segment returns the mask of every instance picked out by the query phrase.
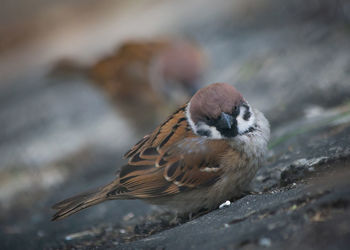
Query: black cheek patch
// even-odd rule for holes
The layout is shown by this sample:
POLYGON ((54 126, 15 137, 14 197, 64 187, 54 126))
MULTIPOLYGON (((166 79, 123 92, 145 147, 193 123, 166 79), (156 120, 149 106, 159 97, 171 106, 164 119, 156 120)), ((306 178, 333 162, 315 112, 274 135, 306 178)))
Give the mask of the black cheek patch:
POLYGON ((248 121, 251 116, 251 112, 248 110, 246 110, 244 116, 243 114, 243 119, 246 121, 248 121))
POLYGON ((196 131, 198 135, 208 137, 212 136, 211 135, 211 131, 207 130, 198 130, 196 131))

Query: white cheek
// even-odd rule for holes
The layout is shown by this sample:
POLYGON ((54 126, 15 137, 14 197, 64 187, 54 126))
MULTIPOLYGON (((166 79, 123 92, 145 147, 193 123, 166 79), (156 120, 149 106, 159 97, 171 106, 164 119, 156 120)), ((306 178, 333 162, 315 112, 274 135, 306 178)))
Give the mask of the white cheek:
POLYGON ((207 124, 203 123, 199 123, 197 126, 197 130, 199 130, 210 131, 210 135, 209 137, 213 139, 219 139, 223 138, 220 132, 213 126, 208 126, 207 124))
POLYGON ((236 119, 237 120, 237 124, 238 132, 240 135, 250 129, 249 128, 253 126, 255 121, 255 117, 253 112, 251 112, 251 115, 247 122, 245 119, 244 121, 243 117, 245 113, 246 109, 245 107, 240 107, 240 111, 239 114, 236 119))
POLYGON ((190 113, 189 109, 190 111, 190 105, 191 103, 189 102, 186 108, 186 116, 187 120, 190 125, 190 126, 195 133, 195 127, 196 127, 191 117, 190 113))
POLYGON ((207 131, 210 131, 210 138, 216 139, 220 139, 223 138, 219 131, 214 127, 212 126, 208 126, 207 124, 203 123, 201 123, 196 126, 192 120, 191 117, 189 110, 190 110, 190 102, 187 106, 186 111, 186 115, 188 123, 189 122, 191 129, 192 127, 193 132, 197 134, 197 130, 201 130, 200 129, 207 131))

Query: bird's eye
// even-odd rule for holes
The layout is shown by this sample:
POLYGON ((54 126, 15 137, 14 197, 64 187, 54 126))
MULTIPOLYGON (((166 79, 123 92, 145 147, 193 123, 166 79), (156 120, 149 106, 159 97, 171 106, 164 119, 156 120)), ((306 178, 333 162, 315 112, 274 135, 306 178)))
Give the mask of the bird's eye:
POLYGON ((236 113, 238 112, 239 108, 237 105, 233 107, 233 112, 236 113))

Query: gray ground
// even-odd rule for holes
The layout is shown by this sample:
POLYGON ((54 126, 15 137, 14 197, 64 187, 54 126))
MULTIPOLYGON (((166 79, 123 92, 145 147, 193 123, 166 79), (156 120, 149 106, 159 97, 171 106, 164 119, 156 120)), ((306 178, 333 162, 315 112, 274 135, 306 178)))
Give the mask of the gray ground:
MULTIPOLYGON (((243 6, 239 1, 234 1, 229 9, 196 2, 187 8, 179 4, 179 19, 168 21, 169 25, 176 21, 176 32, 182 35, 189 35, 202 45, 210 58, 209 70, 203 82, 224 81, 232 83, 239 89, 250 103, 264 112, 272 124, 272 137, 267 161, 252 183, 252 194, 246 195, 226 208, 219 209, 189 221, 174 222, 172 215, 139 201, 120 201, 105 203, 82 212, 68 219, 57 222, 50 222, 52 204, 75 193, 104 184, 112 179, 115 172, 122 163, 121 156, 137 138, 118 114, 114 112, 100 93, 88 85, 85 78, 78 76, 58 79, 44 76, 47 72, 36 70, 2 80, 0 95, 0 185, 0 249, 198 249, 348 249, 350 242, 350 33, 349 27, 350 7, 346 1, 334 1, 333 5, 324 1, 292 1, 282 4, 275 0, 259 5, 254 0, 243 6), (203 9, 215 8, 214 14, 207 17, 189 18, 181 23, 183 12, 195 16, 197 7, 203 9)), ((159 32, 169 32, 165 21, 159 32)), ((158 4, 158 9, 166 11, 169 6, 158 4)))

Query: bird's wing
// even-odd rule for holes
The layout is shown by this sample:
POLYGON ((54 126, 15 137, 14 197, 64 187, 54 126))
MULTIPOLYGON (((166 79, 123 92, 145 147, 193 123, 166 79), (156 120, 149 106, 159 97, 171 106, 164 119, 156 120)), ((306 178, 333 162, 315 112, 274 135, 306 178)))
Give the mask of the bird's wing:
POLYGON ((140 165, 126 165, 121 169, 117 195, 125 195, 129 198, 154 198, 172 195, 177 193, 195 188, 208 186, 212 185, 219 180, 223 171, 220 165, 221 158, 227 151, 229 147, 228 143, 224 140, 210 140, 198 137, 193 137, 180 140, 157 155, 155 160, 150 160, 142 158, 142 154, 136 156, 133 160, 140 163, 140 165), (147 165, 151 163, 155 165, 147 165))
POLYGON ((150 134, 145 136, 128 151, 124 156, 125 158, 129 158, 129 164, 133 166, 144 165, 144 160, 148 160, 147 163, 153 165, 158 155, 171 145, 172 145, 176 142, 188 137, 197 137, 192 131, 187 121, 186 116, 186 105, 184 105, 175 112, 164 122, 158 127, 150 134))
POLYGON ((202 186, 206 186, 215 183, 219 178, 222 170, 218 164, 223 153, 227 150, 229 146, 225 140, 209 140, 195 135, 190 128, 185 117, 185 107, 182 107, 157 129, 150 135, 146 136, 124 155, 129 158, 128 164, 121 169, 119 176, 119 184, 117 189, 112 191, 111 195, 125 195, 129 198, 155 198, 175 194, 184 190, 202 186))

